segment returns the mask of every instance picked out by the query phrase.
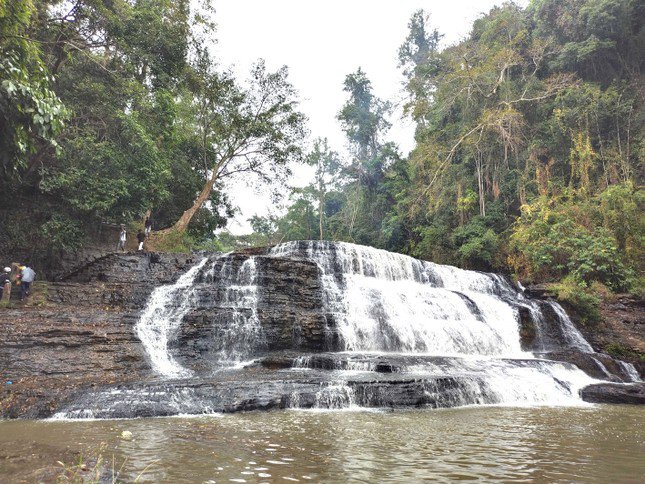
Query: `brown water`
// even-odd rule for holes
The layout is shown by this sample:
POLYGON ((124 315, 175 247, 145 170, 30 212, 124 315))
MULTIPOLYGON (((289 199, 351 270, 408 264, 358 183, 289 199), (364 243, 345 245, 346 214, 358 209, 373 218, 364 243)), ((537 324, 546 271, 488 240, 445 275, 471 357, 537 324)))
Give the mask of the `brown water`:
POLYGON ((417 482, 423 480, 453 481, 458 480, 514 481, 645 482, 645 407, 596 406, 577 408, 519 408, 477 407, 442 410, 379 412, 308 412, 298 411, 240 414, 208 417, 99 421, 0 421, 0 482, 54 480, 61 467, 56 461, 75 462, 80 454, 90 459, 99 448, 108 465, 104 467, 104 475, 111 478, 113 463, 122 481, 134 481, 139 475, 142 482, 256 482, 260 481, 373 482, 417 482), (121 431, 132 431, 132 440, 121 439, 121 431))

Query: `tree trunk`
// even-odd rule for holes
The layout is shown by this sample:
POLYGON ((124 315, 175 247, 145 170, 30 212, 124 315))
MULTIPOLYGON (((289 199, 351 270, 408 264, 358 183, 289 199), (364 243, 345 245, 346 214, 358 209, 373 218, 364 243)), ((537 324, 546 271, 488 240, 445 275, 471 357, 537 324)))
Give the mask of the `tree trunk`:
POLYGON ((319 199, 319 227, 320 239, 322 242, 323 238, 323 213, 324 197, 324 193, 323 195, 321 191, 321 195, 319 199))
POLYGON ((485 207, 485 197, 483 175, 483 161, 481 155, 478 155, 476 159, 476 167, 478 184, 479 200, 480 216, 486 216, 485 207))
POLYGON ((217 171, 214 170, 211 177, 208 179, 199 195, 192 206, 184 212, 177 222, 172 227, 171 231, 181 232, 185 232, 186 229, 192 218, 195 214, 208 199, 212 191, 214 184, 217 179, 217 171))
POLYGON ((459 215, 459 226, 462 227, 465 223, 465 214, 463 209, 460 205, 460 201, 462 198, 462 186, 460 182, 457 185, 457 207, 459 215))

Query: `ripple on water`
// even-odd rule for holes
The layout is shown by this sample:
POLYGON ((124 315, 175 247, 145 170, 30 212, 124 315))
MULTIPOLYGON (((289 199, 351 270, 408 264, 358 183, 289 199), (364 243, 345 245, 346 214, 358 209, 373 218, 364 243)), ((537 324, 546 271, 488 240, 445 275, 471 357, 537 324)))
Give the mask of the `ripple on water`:
POLYGON ((128 421, 56 422, 0 421, 0 481, 11 476, 15 480, 33 481, 33 470, 46 465, 56 466, 57 459, 72 463, 80 453, 88 455, 104 441, 109 462, 113 456, 118 468, 123 462, 122 480, 133 480, 145 469, 143 481, 191 482, 202 481, 255 482, 259 480, 384 481, 455 480, 459 479, 564 481, 579 480, 606 481, 638 481, 645 473, 645 430, 642 425, 645 408, 599 406, 585 409, 555 408, 473 408, 432 411, 413 411, 382 413, 319 413, 283 412, 230 415, 209 419, 145 419, 128 421), (125 429, 136 437, 130 441, 123 441, 120 436, 125 429))

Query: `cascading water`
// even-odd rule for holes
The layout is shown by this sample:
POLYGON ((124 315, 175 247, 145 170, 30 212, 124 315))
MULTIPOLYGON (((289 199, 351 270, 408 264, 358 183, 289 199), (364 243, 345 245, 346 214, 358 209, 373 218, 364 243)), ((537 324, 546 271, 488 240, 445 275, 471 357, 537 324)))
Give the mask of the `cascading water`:
POLYGON ((633 364, 624 362, 619 360, 619 364, 622 368, 625 373, 629 376, 629 380, 632 382, 642 382, 642 380, 638 372, 634 366, 633 364))
POLYGON ((213 267, 213 279, 222 286, 222 294, 219 303, 220 307, 227 310, 223 315, 222 331, 217 336, 217 341, 212 342, 218 347, 218 362, 225 366, 234 365, 251 357, 261 351, 266 345, 265 339, 257 311, 259 291, 257 278, 258 274, 256 258, 252 256, 247 259, 236 270, 234 260, 223 258, 216 262, 213 267))
POLYGON ((567 314, 561 306, 556 301, 549 301, 548 303, 557 315, 562 325, 564 336, 571 347, 575 348, 588 353, 593 353, 594 351, 590 344, 586 341, 579 331, 575 327, 567 314))
POLYGON ((168 351, 169 340, 179 327, 185 314, 190 310, 194 295, 194 288, 193 283, 198 273, 206 263, 208 259, 204 257, 200 262, 179 278, 176 283, 156 288, 151 295, 145 308, 136 326, 136 332, 144 347, 150 359, 153 369, 161 375, 169 377, 181 377, 190 376, 192 372, 180 366, 168 351))
POLYGON ((445 355, 486 355, 527 356, 521 351, 517 320, 517 310, 499 297, 514 295, 513 287, 497 276, 443 266, 380 250, 343 243, 307 242, 293 242, 275 247, 270 253, 275 256, 288 256, 305 257, 318 263, 322 273, 323 298, 326 309, 334 318, 346 351, 391 351, 445 355))
MULTIPOLYGON (((526 306, 536 318, 543 318, 538 306, 526 298, 502 277, 421 261, 402 255, 352 244, 309 241, 286 243, 273 248, 270 253, 273 257, 297 257, 315 261, 320 266, 324 306, 335 323, 344 350, 351 352, 389 352, 443 356, 451 356, 441 368, 435 365, 412 366, 402 370, 420 377, 458 375, 461 379, 461 403, 495 403, 524 404, 539 403, 564 404, 578 401, 578 390, 593 380, 575 367, 551 364, 536 360, 535 364, 515 365, 508 358, 534 359, 533 354, 521 350, 518 319, 518 306, 526 306)), ((593 351, 557 303, 549 302, 559 319, 569 347, 585 351, 593 351)))
MULTIPOLYGON (((201 260, 174 284, 154 290, 136 328, 156 373, 174 380, 164 379, 107 389, 81 399, 58 415, 65 417, 113 417, 230 411, 276 408, 344 408, 412 406, 441 407, 480 404, 528 405, 580 405, 579 390, 597 381, 571 363, 546 359, 555 350, 590 360, 601 378, 607 378, 614 367, 623 368, 618 380, 638 382, 640 378, 632 364, 604 365, 556 302, 530 299, 501 276, 444 266, 385 251, 344 243, 318 242, 288 242, 264 252, 224 254, 201 260), (528 313, 535 332, 528 347, 520 330, 528 313), (255 359, 252 365, 239 363, 255 359)), ((602 361, 614 361, 605 354, 602 361)))

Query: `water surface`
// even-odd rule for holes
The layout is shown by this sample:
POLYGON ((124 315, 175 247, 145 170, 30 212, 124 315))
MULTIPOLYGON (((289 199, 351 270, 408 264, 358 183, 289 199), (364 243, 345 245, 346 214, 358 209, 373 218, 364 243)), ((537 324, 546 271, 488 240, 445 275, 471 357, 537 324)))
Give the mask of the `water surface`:
POLYGON ((525 408, 475 407, 440 410, 361 412, 340 411, 332 412, 295 411, 239 414, 207 417, 96 421, 0 421, 0 482, 33 482, 40 479, 53 480, 60 467, 56 460, 72 463, 81 455, 92 458, 100 447, 103 457, 109 463, 105 471, 111 478, 112 460, 121 480, 131 481, 140 476, 142 482, 272 482, 276 481, 357 482, 414 482, 426 479, 445 481, 463 480, 514 481, 643 482, 645 475, 645 408, 622 406, 591 406, 574 408, 533 407, 525 408), (133 432, 132 440, 121 439, 122 430, 133 432))

